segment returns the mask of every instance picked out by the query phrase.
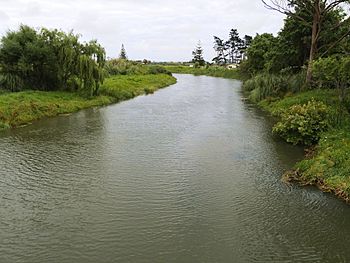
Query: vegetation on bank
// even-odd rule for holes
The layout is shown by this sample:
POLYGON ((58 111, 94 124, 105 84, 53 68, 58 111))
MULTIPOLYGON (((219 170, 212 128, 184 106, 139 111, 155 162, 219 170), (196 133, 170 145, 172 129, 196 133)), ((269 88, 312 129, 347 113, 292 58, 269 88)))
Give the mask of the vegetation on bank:
MULTIPOLYGON (((282 133, 276 132, 291 143, 303 144, 311 146, 311 148, 307 148, 306 157, 303 161, 297 163, 292 171, 286 173, 284 179, 288 181, 295 181, 305 185, 316 185, 325 192, 332 192, 346 201, 350 201, 350 137, 349 133, 350 123, 350 115, 345 106, 339 103, 338 92, 333 89, 319 89, 302 92, 295 94, 287 94, 283 97, 277 98, 270 98, 260 101, 259 105, 269 112, 279 120, 274 128, 275 131, 283 131, 282 133), (286 121, 285 116, 289 116, 286 121)), ((349 101, 345 104, 350 106, 349 101)))
POLYGON ((37 30, 28 26, 21 25, 18 31, 9 31, 1 38, 0 53, 0 89, 14 92, 26 90, 59 91, 67 91, 78 92, 87 96, 96 96, 105 76, 104 68, 106 57, 104 48, 95 40, 88 42, 80 42, 80 36, 72 33, 67 33, 57 30, 51 30, 44 28, 37 30))
POLYGON ((146 94, 152 94, 157 90, 163 87, 176 83, 176 79, 173 77, 166 74, 159 74, 155 75, 144 75, 114 76, 107 79, 106 80, 101 88, 101 94, 106 95, 112 97, 118 101, 125 100, 141 95, 146 94))
POLYGON ((155 74, 151 75, 118 76, 107 78, 101 88, 98 96, 89 97, 83 96, 77 93, 64 91, 37 91, 5 92, 0 94, 0 130, 4 129, 28 124, 36 120, 46 117, 52 117, 57 115, 70 113, 78 111, 82 109, 106 105, 124 100, 130 99, 136 96, 151 93, 159 89, 175 83, 176 79, 170 75, 164 74, 155 74))
POLYGON ((123 45, 119 59, 106 60, 105 49, 95 40, 88 42, 80 42, 80 36, 71 32, 67 33, 58 30, 36 29, 27 26, 21 25, 18 31, 9 31, 2 37, 0 45, 0 129, 21 126, 44 117, 49 117, 73 112, 86 108, 105 105, 115 102, 132 98, 139 95, 152 93, 158 89, 175 83, 176 79, 172 77, 171 73, 162 67, 158 66, 145 65, 141 62, 135 62, 127 60, 126 52, 123 45))
POLYGON ((199 67, 200 68, 185 66, 177 65, 173 65, 171 66, 164 66, 166 67, 164 68, 173 73, 181 74, 185 74, 202 75, 217 77, 229 78, 232 79, 240 79, 241 77, 237 69, 227 69, 224 67, 217 66, 213 66, 199 67))
POLYGON ((113 102, 113 97, 99 96, 88 99, 81 96, 75 93, 59 91, 46 92, 44 91, 24 91, 20 92, 0 94, 0 130, 13 127, 16 127, 27 124, 44 117, 50 117, 74 112, 86 108, 105 105, 109 104, 113 102))
POLYGON ((305 159, 295 165, 294 169, 286 174, 284 179, 288 181, 296 181, 304 185, 316 185, 324 191, 333 193, 350 202, 350 132, 350 98, 348 92, 350 85, 350 40, 348 26, 348 20, 340 4, 347 1, 285 1, 263 1, 269 9, 277 10, 287 15, 284 26, 277 36, 266 34, 257 35, 252 41, 246 52, 248 59, 241 63, 239 70, 242 75, 248 76, 249 80, 245 81, 243 88, 250 100, 256 103, 276 117, 276 123, 273 128, 273 132, 288 142, 307 146, 305 159))

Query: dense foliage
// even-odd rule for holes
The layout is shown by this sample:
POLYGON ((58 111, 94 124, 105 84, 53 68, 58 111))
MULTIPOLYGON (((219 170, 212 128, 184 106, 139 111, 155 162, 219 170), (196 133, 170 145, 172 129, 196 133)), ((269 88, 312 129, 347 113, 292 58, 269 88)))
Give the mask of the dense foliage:
MULTIPOLYGON (((257 35, 253 40, 247 51, 248 60, 241 65, 241 72, 250 76, 261 73, 278 74, 282 72, 296 73, 309 67, 310 54, 313 43, 313 49, 312 60, 337 54, 347 55, 349 48, 349 21, 346 17, 344 11, 340 8, 332 8, 321 14, 321 23, 318 27, 317 39, 313 42, 311 41, 313 30, 311 26, 314 22, 314 17, 310 14, 314 12, 314 9, 303 1, 284 1, 285 2, 291 2, 292 11, 286 13, 287 16, 283 27, 277 36, 266 34, 257 35)), ((276 2, 284 2, 282 1, 273 1, 276 2)))
POLYGON ((307 66, 306 82, 310 85, 313 75, 312 66, 315 59, 321 55, 322 56, 330 52, 340 42, 349 36, 350 31, 348 28, 350 20, 348 19, 343 19, 342 12, 344 5, 350 4, 350 0, 278 0, 280 1, 272 0, 262 0, 265 6, 266 7, 284 14, 297 20, 299 25, 303 25, 305 29, 309 29, 310 33, 308 35, 309 48, 307 66), (325 52, 321 51, 322 46, 320 45, 323 41, 325 45, 325 52))
POLYGON ((37 30, 27 26, 21 25, 18 31, 10 31, 1 39, 0 52, 0 64, 1 88, 13 91, 18 91, 27 89, 48 91, 61 90, 78 91, 89 96, 96 95, 104 78, 103 69, 105 62, 105 50, 94 40, 84 44, 79 41, 79 36, 72 33, 67 33, 57 30, 49 30, 44 28, 37 30))
POLYGON ((280 121, 275 125, 273 129, 274 133, 278 134, 288 142, 295 144, 311 145, 318 141, 321 133, 327 130, 329 124, 327 120, 329 111, 326 105, 322 102, 312 100, 305 104, 301 105, 299 104, 294 105, 286 111, 282 113, 280 121))
POLYGON ((111 59, 106 62, 105 69, 107 73, 109 76, 120 75, 137 75, 158 74, 166 74, 170 75, 172 74, 163 67, 158 65, 152 65, 144 63, 132 61, 124 59, 111 59))
POLYGON ((350 84, 350 57, 336 56, 331 56, 323 59, 319 59, 313 63, 313 69, 315 80, 315 85, 319 88, 336 88, 339 92, 339 98, 342 103, 345 99, 346 95, 346 91, 350 84))
MULTIPOLYGON (((339 104, 338 95, 336 89, 314 89, 272 100, 264 100, 259 103, 263 108, 270 112, 275 116, 279 118, 284 114, 288 113, 289 109, 295 105, 307 105, 311 100, 318 103, 322 102, 322 107, 327 104, 327 115, 322 122, 326 121, 330 126, 322 133, 317 132, 318 136, 315 138, 317 145, 308 150, 306 159, 296 164, 295 169, 285 174, 285 179, 291 181, 298 181, 304 184, 315 184, 325 191, 333 192, 340 197, 350 202, 350 178, 349 174, 350 160, 350 137, 349 133, 350 121, 350 116, 346 109, 348 102, 344 102, 344 106, 339 104)), ((303 117, 293 116, 294 119, 300 119, 303 117)), ((290 136, 289 131, 285 136, 290 136)), ((313 119, 312 122, 317 126, 313 119)))
MULTIPOLYGON (((350 84, 350 59, 349 55, 350 41, 348 23, 345 13, 338 5, 332 5, 320 15, 322 20, 317 25, 317 37, 312 35, 316 30, 310 26, 314 24, 316 18, 309 14, 314 14, 315 9, 312 1, 287 1, 270 1, 272 5, 287 15, 284 26, 277 36, 266 34, 257 35, 247 50, 247 60, 240 64, 240 73, 251 78, 244 83, 244 90, 249 92, 249 97, 253 102, 275 101, 302 91, 316 89, 336 89, 338 94, 338 99, 329 115, 333 122, 339 124, 345 111, 350 111, 347 96, 347 90, 350 84), (282 2, 289 4, 281 7, 282 2), (313 77, 310 82, 310 73, 313 77)), ((311 114, 313 104, 309 104, 307 100, 303 105, 296 105, 288 110, 293 111, 288 115, 278 116, 284 120, 274 129, 277 133, 292 143, 317 143, 317 136, 306 139, 300 134, 300 138, 295 138, 295 133, 287 119, 297 125, 301 123, 305 125, 312 124, 311 118, 315 118, 314 123, 319 121, 317 114, 311 114), (297 118, 307 118, 307 124, 297 118), (305 116, 300 113, 306 111, 305 116)), ((317 6, 316 11, 325 7, 317 6)))

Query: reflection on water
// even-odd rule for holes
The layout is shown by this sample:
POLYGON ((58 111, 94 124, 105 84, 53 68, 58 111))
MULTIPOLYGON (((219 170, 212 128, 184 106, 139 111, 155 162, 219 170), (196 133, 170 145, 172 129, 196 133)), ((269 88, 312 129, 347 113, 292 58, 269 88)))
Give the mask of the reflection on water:
POLYGON ((151 95, 105 108, 86 110, 70 116, 47 119, 21 129, 6 132, 0 135, 0 262, 344 262, 349 261, 350 211, 343 203, 314 189, 285 186, 280 180, 280 175, 302 157, 302 149, 287 145, 271 136, 271 124, 263 114, 241 99, 239 81, 177 74, 178 84, 151 95))

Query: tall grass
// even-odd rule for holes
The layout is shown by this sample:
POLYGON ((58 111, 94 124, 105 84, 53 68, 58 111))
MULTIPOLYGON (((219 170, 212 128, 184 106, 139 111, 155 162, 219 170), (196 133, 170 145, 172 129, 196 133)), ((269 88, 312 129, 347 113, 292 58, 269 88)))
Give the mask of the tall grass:
POLYGON ((160 74, 154 75, 148 74, 150 75, 135 75, 125 76, 119 75, 111 77, 106 80, 102 86, 100 90, 100 94, 113 97, 118 101, 125 100, 132 98, 139 95, 148 94, 152 93, 159 89, 170 85, 176 83, 176 79, 173 77, 166 74, 160 74))
POLYGON ((109 76, 124 75, 138 75, 159 74, 166 74, 171 75, 171 73, 163 67, 158 65, 150 65, 142 64, 141 62, 131 61, 123 59, 114 59, 106 62, 105 69, 105 70, 109 76))
POLYGON ((250 79, 244 82, 243 86, 243 90, 250 93, 250 99, 254 102, 259 102, 267 98, 272 97, 279 97, 289 92, 295 93, 303 90, 304 84, 304 73, 300 73, 293 75, 285 75, 265 74, 261 74, 257 75, 250 79))
POLYGON ((23 91, 21 92, 0 94, 0 130, 5 128, 14 127, 29 123, 44 117, 50 117, 73 112, 86 108, 105 105, 112 103, 114 101, 112 97, 102 96, 95 97, 88 99, 80 96, 76 93, 56 91, 47 92, 41 91, 23 91))

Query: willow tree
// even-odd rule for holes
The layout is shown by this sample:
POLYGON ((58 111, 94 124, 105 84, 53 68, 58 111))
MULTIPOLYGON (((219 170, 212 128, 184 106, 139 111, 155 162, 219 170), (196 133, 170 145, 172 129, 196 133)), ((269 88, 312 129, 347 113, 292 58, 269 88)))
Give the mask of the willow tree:
POLYGON ((105 52, 104 48, 100 45, 94 40, 87 43, 83 46, 80 54, 78 60, 78 76, 80 80, 80 85, 81 89, 91 96, 97 95, 99 89, 104 80, 104 71, 103 71, 106 59, 105 52))
POLYGON ((66 33, 58 29, 50 30, 44 28, 37 30, 27 26, 21 25, 18 31, 8 31, 5 36, 1 38, 0 49, 0 86, 12 91, 27 89, 36 89, 49 91, 54 90, 66 90, 75 91, 79 90, 90 95, 96 95, 100 86, 103 81, 103 70, 106 59, 104 48, 95 41, 91 41, 87 43, 82 43, 79 41, 80 35, 76 35, 72 32, 66 33))
MULTIPOLYGON (((318 55, 318 45, 321 33, 323 29, 323 24, 326 18, 329 14, 335 10, 342 8, 342 6, 350 3, 350 0, 268 0, 261 0, 266 7, 271 10, 279 12, 288 16, 292 16, 298 19, 300 23, 306 26, 311 28, 311 42, 308 63, 306 81, 308 83, 310 83, 312 79, 312 66, 313 62, 318 55), (304 17, 299 15, 295 10, 303 10, 307 16, 312 17, 312 21, 311 23, 304 17)), ((321 55, 326 55, 330 49, 331 49, 350 34, 350 29, 349 29, 333 43, 329 43, 329 48, 321 55)), ((334 25, 333 30, 337 30, 341 27, 347 23, 350 24, 350 18, 346 18, 340 23, 334 25)))

